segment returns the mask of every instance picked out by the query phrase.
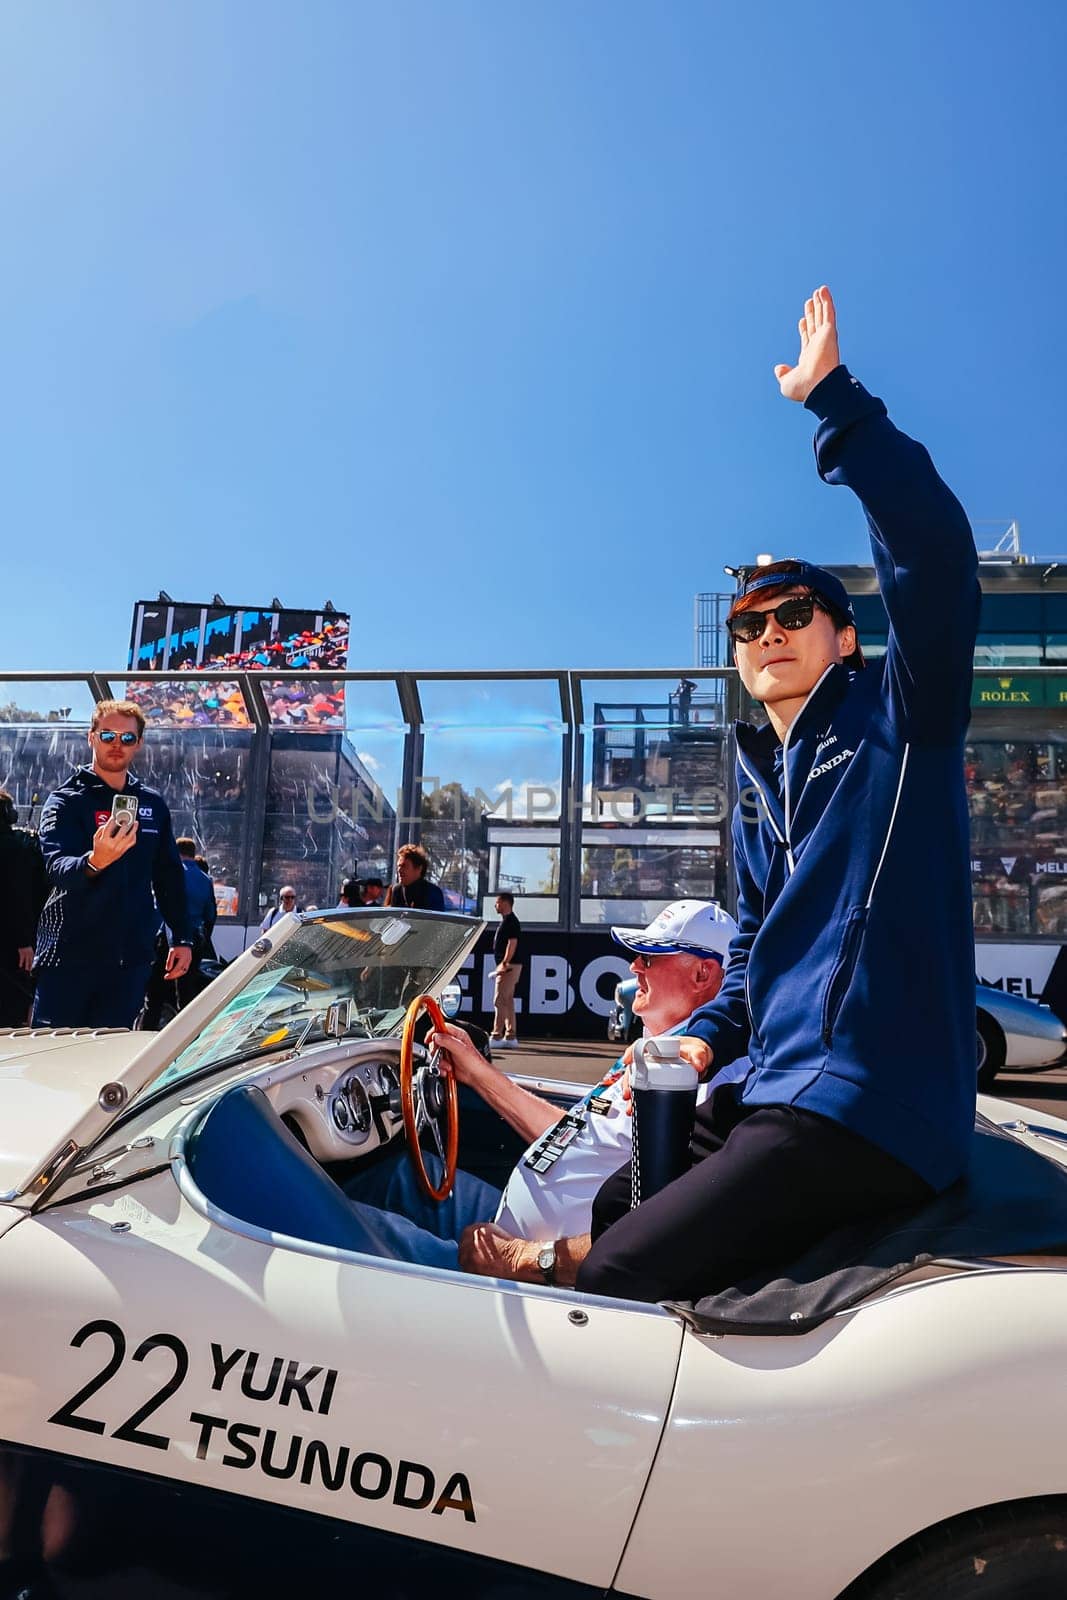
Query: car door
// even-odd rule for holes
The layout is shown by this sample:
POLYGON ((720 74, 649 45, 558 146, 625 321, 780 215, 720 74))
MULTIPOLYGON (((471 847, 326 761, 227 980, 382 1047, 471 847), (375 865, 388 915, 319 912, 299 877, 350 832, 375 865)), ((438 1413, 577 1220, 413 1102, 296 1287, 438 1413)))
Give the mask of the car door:
POLYGON ((292 1511, 370 1571, 388 1571, 395 1595, 429 1567, 438 1583, 453 1574, 465 1594, 493 1593, 501 1568, 510 1574, 508 1594, 599 1592, 611 1585, 661 1438, 679 1360, 682 1325, 663 1311, 358 1257, 323 1246, 284 1244, 220 1217, 167 1168, 124 1189, 77 1200, 27 1219, 0 1238, 0 1282, 6 1305, 24 1308, 0 1333, 0 1436, 13 1446, 160 1478, 194 1491, 292 1511))

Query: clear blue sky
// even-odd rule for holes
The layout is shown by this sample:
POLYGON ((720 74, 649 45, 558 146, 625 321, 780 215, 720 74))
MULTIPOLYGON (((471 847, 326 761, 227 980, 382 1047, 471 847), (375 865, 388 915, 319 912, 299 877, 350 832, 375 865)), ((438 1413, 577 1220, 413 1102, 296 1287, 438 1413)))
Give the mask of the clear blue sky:
POLYGON ((1033 552, 1067 552, 1062 483, 1067 435, 1065 5, 1024 0, 903 0, 864 6, 553 0, 228 0, 9 0, 0 11, 1 430, 3 669, 124 665, 132 601, 155 593, 352 608, 354 668, 673 665, 691 660, 692 593, 720 586, 723 560, 802 550, 824 560, 865 560, 864 524, 848 494, 821 486, 812 467, 809 416, 778 398, 771 365, 794 357, 800 301, 821 280, 837 295, 846 361, 930 449, 973 517, 1018 517, 1033 552))

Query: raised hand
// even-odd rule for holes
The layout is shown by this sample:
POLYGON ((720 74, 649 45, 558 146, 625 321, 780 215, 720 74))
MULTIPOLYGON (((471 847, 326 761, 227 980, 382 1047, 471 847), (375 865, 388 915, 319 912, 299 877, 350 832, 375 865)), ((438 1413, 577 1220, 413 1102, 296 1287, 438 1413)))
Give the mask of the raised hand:
POLYGON ((829 289, 823 285, 805 302, 804 313, 798 324, 801 346, 797 365, 777 364, 774 369, 783 397, 803 403, 818 383, 840 364, 835 308, 829 289))
POLYGON ((112 818, 108 817, 94 834, 92 848, 89 854, 89 863, 97 872, 101 872, 134 847, 138 832, 138 824, 136 820, 127 826, 116 828, 112 818))

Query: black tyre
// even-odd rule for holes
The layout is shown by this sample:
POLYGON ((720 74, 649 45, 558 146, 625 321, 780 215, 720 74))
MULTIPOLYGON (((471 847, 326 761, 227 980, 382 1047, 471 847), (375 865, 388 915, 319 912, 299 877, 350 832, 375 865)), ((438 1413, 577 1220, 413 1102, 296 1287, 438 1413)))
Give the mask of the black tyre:
POLYGON ((837 1600, 1062 1600, 1067 1590, 1067 1510, 1061 1500, 1032 1500, 1002 1506, 957 1518, 901 1546, 843 1592, 837 1600))
POLYGON ((977 1087, 980 1092, 989 1092, 993 1087, 997 1074, 1003 1066, 1006 1058, 1006 1048, 1004 1034, 999 1026, 986 1012, 979 1010, 977 1016, 976 1052, 977 1056, 977 1087))

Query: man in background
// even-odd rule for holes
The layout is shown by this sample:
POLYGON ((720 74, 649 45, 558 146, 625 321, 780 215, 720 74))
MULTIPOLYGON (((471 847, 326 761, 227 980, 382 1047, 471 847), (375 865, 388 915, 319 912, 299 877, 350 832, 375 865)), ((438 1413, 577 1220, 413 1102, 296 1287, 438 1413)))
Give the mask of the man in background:
POLYGON ((212 938, 216 917, 216 909, 213 883, 206 870, 198 862, 196 841, 184 835, 176 840, 185 879, 189 927, 193 940, 191 963, 186 973, 173 981, 173 991, 169 997, 166 973, 167 939, 165 930, 159 937, 156 960, 149 979, 141 1025, 146 1030, 159 1029, 163 1019, 163 1007, 170 998, 174 1011, 179 1011, 200 993, 206 982, 201 973, 201 962, 205 956, 213 955, 212 938))
POLYGON ((0 1027, 17 1027, 25 1024, 29 1015, 33 992, 32 969, 38 917, 47 892, 42 858, 36 837, 28 831, 17 827, 17 812, 12 796, 5 790, 0 790, 0 903, 4 907, 0 923, 0 1027))
POLYGON ((365 906, 379 906, 385 904, 385 887, 381 877, 373 876, 364 880, 362 886, 362 897, 360 903, 365 906))
POLYGON ((521 925, 514 911, 514 895, 509 891, 500 891, 496 897, 495 908, 500 920, 494 938, 494 1020, 490 1038, 492 1044, 510 1048, 516 1047, 515 989, 522 970, 519 952, 521 925))
POLYGON ((174 931, 174 942, 166 957, 166 978, 182 977, 190 965, 193 938, 188 926, 185 878, 165 800, 129 771, 143 741, 145 718, 134 702, 101 701, 95 708, 88 737, 93 762, 76 770, 46 801, 41 817, 40 838, 50 892, 39 922, 35 955, 37 988, 32 1021, 39 1026, 131 1027, 143 1003, 161 920, 174 931), (115 820, 114 799, 125 796, 130 805, 125 824, 115 820))
POLYGON ((444 895, 440 887, 428 878, 429 856, 425 849, 418 844, 403 844, 397 851, 396 881, 387 892, 386 905, 433 911, 445 911, 444 895))
POLYGON ((260 926, 261 933, 267 933, 282 916, 298 910, 296 892, 294 887, 290 885, 285 885, 280 888, 278 896, 278 903, 268 911, 260 926))

